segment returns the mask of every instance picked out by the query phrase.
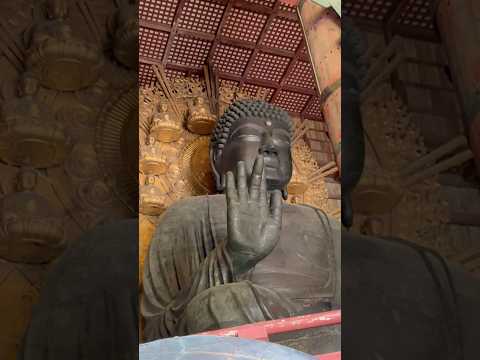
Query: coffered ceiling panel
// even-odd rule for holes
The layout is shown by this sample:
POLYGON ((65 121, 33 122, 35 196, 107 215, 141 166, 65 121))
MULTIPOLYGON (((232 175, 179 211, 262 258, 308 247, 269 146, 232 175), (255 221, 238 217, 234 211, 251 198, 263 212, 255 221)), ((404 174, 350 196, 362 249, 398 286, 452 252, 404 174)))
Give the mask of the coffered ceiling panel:
POLYGON ((315 79, 299 20, 295 9, 282 4, 276 0, 141 0, 140 4, 140 66, 139 77, 141 86, 151 86, 156 80, 151 65, 160 63, 165 66, 167 77, 171 78, 184 75, 202 76, 202 66, 210 61, 218 72, 221 82, 239 87, 254 96, 260 93, 267 99, 295 115, 315 120, 322 121, 320 108, 321 104, 315 86, 315 79))
POLYGON ((409 37, 431 40, 438 40, 438 36, 435 30, 434 21, 435 4, 439 1, 436 0, 343 0, 342 14, 356 20, 361 24, 382 28, 392 35, 396 34, 409 37))

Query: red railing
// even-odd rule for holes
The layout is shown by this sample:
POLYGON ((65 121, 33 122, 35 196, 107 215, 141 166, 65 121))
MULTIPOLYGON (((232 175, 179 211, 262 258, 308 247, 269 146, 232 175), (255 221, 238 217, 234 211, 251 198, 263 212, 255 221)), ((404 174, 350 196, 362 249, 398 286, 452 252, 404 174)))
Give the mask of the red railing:
MULTIPOLYGON (((201 335, 232 336, 255 340, 269 341, 269 335, 321 327, 326 326, 333 325, 341 323, 341 310, 332 311, 287 318, 283 319, 259 322, 252 324, 248 324, 236 327, 212 331, 201 333, 201 335)), ((335 352, 326 354, 316 355, 316 358, 322 360, 341 360, 341 352, 335 352)))

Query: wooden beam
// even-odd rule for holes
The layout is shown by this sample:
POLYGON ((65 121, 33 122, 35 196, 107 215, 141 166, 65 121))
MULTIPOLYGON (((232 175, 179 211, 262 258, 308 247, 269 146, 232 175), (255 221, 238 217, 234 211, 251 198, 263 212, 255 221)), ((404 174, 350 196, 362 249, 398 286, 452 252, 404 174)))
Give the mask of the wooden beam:
POLYGON ((162 64, 165 66, 167 64, 168 60, 168 55, 170 54, 170 50, 173 44, 174 38, 176 37, 178 26, 178 21, 182 10, 187 0, 180 0, 175 11, 174 18, 169 37, 167 44, 165 48, 162 64))
POLYGON ((467 226, 476 227, 480 227, 480 214, 476 213, 466 212, 461 212, 455 211, 457 212, 450 212, 449 215, 449 224, 467 226))
POLYGON ((207 58, 207 62, 210 63, 212 62, 216 49, 218 45, 221 41, 222 32, 233 5, 234 4, 230 1, 229 1, 226 6, 222 15, 222 18, 217 30, 213 43, 210 49, 209 54, 207 58))
MULTIPOLYGON (((277 15, 280 8, 280 3, 281 2, 277 1, 273 9, 269 14, 267 20, 264 25, 257 42, 260 45, 265 37, 270 26, 277 15)), ((255 48, 245 68, 244 77, 247 77, 248 73, 249 73, 252 66, 259 51, 259 49, 255 48)), ((242 86, 245 82, 245 78, 243 78, 239 85, 242 86)), ((273 98, 278 92, 278 85, 276 90, 274 96, 273 94, 272 100, 273 102, 273 98)))
MULTIPOLYGON (((302 120, 304 118, 306 118, 306 111, 312 104, 315 100, 317 97, 318 95, 315 91, 315 95, 311 97, 307 103, 306 104, 304 108, 301 113, 302 120)), ((313 129, 313 130, 317 131, 314 129, 313 129)))
POLYGON ((409 26, 405 25, 397 24, 394 29, 394 34, 399 35, 403 37, 424 41, 436 43, 442 43, 439 35, 436 31, 429 29, 425 29, 418 27, 409 26))
POLYGON ((296 20, 296 14, 280 10, 280 5, 281 5, 279 1, 277 1, 273 8, 266 6, 245 1, 246 0, 233 0, 233 7, 240 9, 254 12, 267 15, 271 15, 272 13, 276 13, 276 15, 287 19, 296 20))
POLYGON ((300 53, 302 49, 306 44, 305 38, 302 38, 302 39, 294 55, 287 68, 282 81, 281 84, 283 86, 290 76, 295 68, 295 64, 296 64, 301 54, 300 53))
MULTIPOLYGON (((289 85, 282 87, 277 83, 275 84, 271 82, 259 79, 249 79, 248 84, 254 85, 260 87, 275 89, 279 89, 293 92, 314 97, 317 95, 315 89, 301 88, 289 85), (273 84, 276 86, 271 86, 273 84)), ((167 64, 165 68, 170 70, 174 70, 198 75, 202 75, 202 69, 200 68, 192 71, 192 68, 188 66, 175 64, 167 64)), ((219 72, 219 78, 226 80, 234 81, 240 83, 244 78, 241 76, 231 75, 231 74, 219 72)), ((151 65, 155 65, 159 63, 157 60, 145 57, 140 57, 140 62, 151 65)), ((307 104, 309 104, 312 99, 311 98, 307 104)))
POLYGON ((139 26, 145 28, 147 28, 164 32, 166 32, 170 33, 172 29, 172 27, 168 25, 159 23, 154 21, 142 19, 140 19, 139 22, 139 26))

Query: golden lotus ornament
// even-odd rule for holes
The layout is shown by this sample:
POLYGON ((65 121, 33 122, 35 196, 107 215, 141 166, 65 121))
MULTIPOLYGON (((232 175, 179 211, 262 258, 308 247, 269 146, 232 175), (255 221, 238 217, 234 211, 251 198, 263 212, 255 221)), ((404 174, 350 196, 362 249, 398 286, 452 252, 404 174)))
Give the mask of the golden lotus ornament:
POLYGON ((33 191, 24 191, 10 194, 3 198, 0 204, 1 213, 0 222, 3 229, 0 239, 0 257, 10 261, 26 263, 44 263, 49 262, 59 256, 65 248, 64 234, 64 223, 60 213, 56 210, 46 198, 39 194, 33 191))
POLYGON ((169 206, 170 202, 169 193, 172 190, 170 185, 164 178, 153 176, 148 176, 144 185, 140 187, 139 210, 141 214, 151 216, 158 216, 169 206))
POLYGON ((196 194, 211 194, 215 192, 215 185, 213 173, 211 169, 209 151, 210 137, 199 137, 190 143, 185 149, 183 155, 183 161, 184 177, 189 180, 196 194))
POLYGON ((169 143, 177 141, 181 137, 183 130, 181 124, 173 112, 171 112, 166 104, 160 104, 158 111, 154 113, 151 124, 150 135, 154 137, 157 141, 165 143, 169 143))
POLYGON ((28 51, 26 62, 26 67, 37 76, 41 84, 48 88, 63 91, 74 91, 88 87, 97 81, 104 63, 104 59, 100 49, 96 46, 74 38, 70 39, 58 39, 52 38, 43 42, 41 45, 35 46, 28 51))
POLYGON ((154 137, 150 137, 147 144, 141 147, 140 151, 141 155, 139 163, 139 171, 146 175, 161 175, 165 174, 168 169, 168 164, 167 159, 160 146, 156 142, 154 137))
POLYGON ((195 134, 202 135, 207 135, 211 134, 216 123, 216 118, 211 112, 203 97, 198 97, 194 100, 193 105, 189 106, 189 114, 187 120, 187 126, 188 130, 195 134))
POLYGON ((62 124, 55 123, 50 119, 48 114, 38 104, 32 96, 26 96, 25 97, 14 99, 6 106, 0 120, 0 158, 8 164, 16 166, 30 166, 38 168, 46 168, 57 165, 63 162, 66 156, 68 142, 62 124))

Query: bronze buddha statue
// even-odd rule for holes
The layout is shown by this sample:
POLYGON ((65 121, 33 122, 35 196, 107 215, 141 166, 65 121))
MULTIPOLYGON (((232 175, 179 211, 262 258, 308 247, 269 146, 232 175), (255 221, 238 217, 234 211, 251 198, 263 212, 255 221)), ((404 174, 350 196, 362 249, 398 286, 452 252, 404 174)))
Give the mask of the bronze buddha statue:
POLYGON ((230 106, 218 122, 211 139, 210 156, 217 189, 222 194, 189 198, 172 205, 160 218, 146 261, 144 280, 144 295, 141 308, 145 321, 145 333, 146 340, 186 334, 332 309, 340 306, 340 225, 321 211, 307 206, 284 204, 281 197, 286 198, 286 188, 292 174, 291 144, 293 129, 288 113, 262 101, 238 101, 230 106))

